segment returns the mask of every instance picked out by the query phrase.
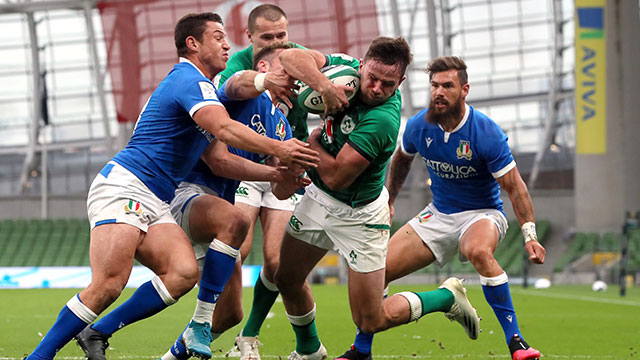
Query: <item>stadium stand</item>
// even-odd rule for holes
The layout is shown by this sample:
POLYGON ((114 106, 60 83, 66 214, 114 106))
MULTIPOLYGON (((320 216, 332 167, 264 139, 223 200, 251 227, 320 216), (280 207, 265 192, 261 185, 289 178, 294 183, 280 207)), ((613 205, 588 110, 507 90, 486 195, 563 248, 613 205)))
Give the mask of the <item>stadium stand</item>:
MULTIPOLYGON (((0 222, 0 267, 17 266, 89 266, 89 222, 85 219, 45 219, 17 220, 5 219, 0 222)), ((505 270, 511 275, 522 275, 523 263, 526 257, 523 251, 523 240, 517 221, 512 221, 504 240, 495 252, 496 257, 505 270)), ((556 267, 561 269, 572 261, 587 253, 600 249, 604 251, 614 251, 620 247, 620 234, 605 234, 602 241, 598 241, 599 236, 595 234, 577 234, 561 262, 556 267)), ((421 271, 430 274, 444 273, 451 274, 460 274, 475 273, 473 266, 454 260, 443 269, 432 265, 421 271)), ((259 266, 262 262, 262 231, 259 225, 255 227, 253 247, 244 264, 259 266)), ((634 234, 630 243, 630 266, 640 267, 640 230, 634 234)), ((550 235, 550 221, 537 221, 538 236, 542 244, 550 235)), ((405 223, 393 222, 391 229, 393 234, 405 223)))
POLYGON ((5 219, 0 222, 0 266, 4 267, 15 266, 85 266, 89 265, 89 224, 87 219, 73 219, 67 220, 63 219, 53 220, 49 219, 41 220, 36 219, 26 220, 17 220, 5 219))

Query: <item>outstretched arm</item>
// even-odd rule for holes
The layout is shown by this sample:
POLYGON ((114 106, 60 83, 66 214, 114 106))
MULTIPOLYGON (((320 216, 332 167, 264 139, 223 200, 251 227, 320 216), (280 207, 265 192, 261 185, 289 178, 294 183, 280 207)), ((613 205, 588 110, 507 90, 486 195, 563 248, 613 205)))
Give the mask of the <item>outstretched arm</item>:
POLYGON ((260 164, 249 160, 231 153, 228 150, 227 145, 217 139, 207 147, 201 157, 215 175, 237 180, 252 181, 282 181, 287 167, 277 167, 260 164))
POLYGON ((241 123, 230 118, 226 110, 221 106, 205 106, 196 111, 193 117, 194 121, 202 127, 211 133, 223 142, 233 147, 256 153, 266 154, 278 157, 285 165, 292 165, 296 164, 303 167, 315 167, 319 160, 317 152, 309 148, 308 144, 296 139, 292 139, 285 141, 280 141, 268 138, 257 133, 250 128, 241 123))
POLYGON ((266 90, 270 91, 273 98, 281 98, 290 108, 293 106, 288 97, 295 96, 292 90, 297 87, 294 83, 294 79, 286 73, 283 69, 276 70, 278 71, 262 73, 251 70, 245 71, 228 79, 224 85, 226 95, 233 100, 243 100, 257 97, 266 90))
POLYGON ((406 156, 399 148, 393 155, 390 166, 390 173, 388 178, 387 187, 389 194, 390 217, 393 218, 394 212, 394 202, 402 187, 410 170, 413 160, 413 156, 406 156))
POLYGON ((504 175, 496 179, 501 187, 507 191, 516 216, 522 228, 523 234, 525 238, 525 248, 529 254, 529 260, 534 263, 540 264, 544 263, 546 251, 542 245, 537 240, 537 236, 535 230, 535 215, 532 201, 526 185, 522 178, 516 166, 504 175))

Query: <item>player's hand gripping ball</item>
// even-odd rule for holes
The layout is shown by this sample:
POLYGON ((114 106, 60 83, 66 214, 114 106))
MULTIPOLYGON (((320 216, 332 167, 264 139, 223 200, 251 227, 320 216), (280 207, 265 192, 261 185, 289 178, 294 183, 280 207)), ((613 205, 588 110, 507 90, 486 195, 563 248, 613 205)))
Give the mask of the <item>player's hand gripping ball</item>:
MULTIPOLYGON (((354 92, 347 92, 347 98, 349 101, 355 96, 358 91, 360 84, 360 77, 356 69, 346 65, 330 65, 319 70, 335 84, 345 85, 353 88, 354 92)), ((305 84, 300 82, 300 88, 298 91, 298 102, 301 107, 310 113, 319 114, 324 113, 325 107, 321 94, 317 91, 311 88, 305 84)))

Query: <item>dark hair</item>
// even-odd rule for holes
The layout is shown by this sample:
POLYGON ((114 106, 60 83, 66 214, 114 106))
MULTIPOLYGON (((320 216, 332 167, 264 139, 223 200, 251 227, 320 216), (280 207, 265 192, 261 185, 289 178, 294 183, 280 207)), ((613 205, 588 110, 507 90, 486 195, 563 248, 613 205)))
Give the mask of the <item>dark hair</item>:
POLYGON ((462 58, 455 56, 443 56, 431 60, 426 70, 430 80, 435 72, 436 73, 446 71, 454 69, 458 71, 459 81, 460 85, 465 85, 468 81, 467 67, 465 63, 462 58))
POLYGON ((401 71, 402 75, 404 75, 407 67, 412 62, 413 56, 409 45, 403 37, 393 38, 380 36, 376 38, 371 42, 364 58, 365 63, 367 59, 374 59, 381 62, 386 65, 396 65, 401 71))
POLYGON ((175 26, 174 35, 175 46, 176 46, 178 56, 183 56, 188 53, 188 49, 186 45, 186 41, 187 37, 191 36, 195 37, 197 41, 202 41, 202 37, 208 22, 216 22, 223 24, 222 18, 217 14, 209 12, 203 13, 194 13, 188 14, 182 17, 175 26))
POLYGON ((262 17, 269 21, 273 22, 277 21, 283 17, 287 19, 286 13, 279 7, 275 5, 271 4, 264 4, 256 7, 250 12, 248 19, 248 27, 249 33, 253 33, 255 31, 257 19, 258 17, 262 17))
POLYGON ((260 60, 264 60, 270 63, 278 49, 289 49, 294 47, 290 43, 286 42, 275 42, 261 49, 259 52, 254 55, 253 64, 253 69, 258 71, 257 67, 260 60))

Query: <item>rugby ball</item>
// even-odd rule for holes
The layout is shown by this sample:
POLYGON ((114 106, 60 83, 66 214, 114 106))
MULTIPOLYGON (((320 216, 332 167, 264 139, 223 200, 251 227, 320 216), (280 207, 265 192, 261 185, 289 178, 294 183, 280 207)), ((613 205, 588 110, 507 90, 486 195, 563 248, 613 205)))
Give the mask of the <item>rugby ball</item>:
POLYGON ((604 281, 598 280, 592 284, 592 290, 596 292, 602 292, 607 290, 607 285, 604 281))
MULTIPOLYGON (((347 92, 347 97, 349 101, 354 97, 358 90, 360 85, 360 77, 357 70, 352 67, 345 65, 330 65, 319 70, 335 84, 345 85, 354 88, 354 92, 347 92)), ((325 109, 322 97, 319 92, 311 88, 303 83, 299 83, 300 87, 298 91, 298 102, 301 107, 310 113, 319 114, 324 113, 325 109)))

